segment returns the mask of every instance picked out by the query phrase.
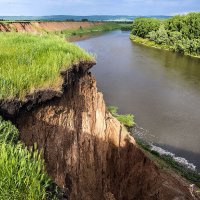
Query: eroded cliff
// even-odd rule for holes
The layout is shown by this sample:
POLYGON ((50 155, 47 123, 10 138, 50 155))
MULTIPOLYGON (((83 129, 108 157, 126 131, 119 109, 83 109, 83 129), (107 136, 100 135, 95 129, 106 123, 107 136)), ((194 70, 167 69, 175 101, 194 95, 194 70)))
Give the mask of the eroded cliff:
POLYGON ((37 101, 29 110, 26 104, 22 105, 17 111, 17 117, 14 121, 20 132, 20 139, 28 146, 33 146, 35 142, 41 150, 43 149, 47 172, 64 191, 66 199, 79 200, 100 200, 104 199, 131 200, 147 200, 194 199, 199 199, 190 190, 189 183, 179 177, 164 171, 155 165, 137 146, 134 140, 120 123, 106 110, 106 106, 101 93, 97 91, 96 82, 94 78, 87 70, 91 67, 82 65, 71 68, 70 73, 64 71, 62 74, 65 80, 62 95, 43 101, 37 101))
POLYGON ((80 27, 84 28, 88 28, 94 26, 101 25, 104 23, 100 22, 0 22, 0 32, 13 32, 11 31, 18 32, 22 32, 39 33, 45 31, 51 32, 56 31, 60 31, 70 29, 70 30, 73 29, 75 30, 80 28, 80 27))

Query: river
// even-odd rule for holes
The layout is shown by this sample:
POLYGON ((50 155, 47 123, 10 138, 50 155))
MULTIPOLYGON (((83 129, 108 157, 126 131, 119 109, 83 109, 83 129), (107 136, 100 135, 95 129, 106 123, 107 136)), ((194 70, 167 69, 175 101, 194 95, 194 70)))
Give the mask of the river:
POLYGON ((119 107, 119 113, 133 113, 137 124, 148 131, 143 137, 146 137, 160 147, 175 154, 176 156, 186 158, 189 162, 194 163, 200 170, 200 59, 193 58, 170 52, 147 47, 131 42, 129 38, 129 32, 115 31, 91 37, 86 37, 76 43, 83 48, 93 53, 97 56, 97 65, 91 71, 96 78, 99 90, 103 92, 107 105, 114 105, 119 107))

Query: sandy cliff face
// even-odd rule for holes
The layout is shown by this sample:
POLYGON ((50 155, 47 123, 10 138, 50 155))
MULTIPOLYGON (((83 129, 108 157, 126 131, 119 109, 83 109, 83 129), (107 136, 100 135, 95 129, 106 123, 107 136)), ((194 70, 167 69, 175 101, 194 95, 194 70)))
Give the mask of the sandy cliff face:
POLYGON ((101 23, 103 22, 13 22, 11 23, 0 23, 0 32, 9 32, 13 31, 18 32, 26 32, 35 33, 39 33, 43 31, 49 31, 47 32, 56 31, 60 31, 70 29, 79 29, 80 27, 85 28, 103 24, 101 23))
POLYGON ((64 188, 66 198, 73 200, 115 200, 146 200, 197 199, 190 192, 188 183, 159 169, 137 146, 134 140, 120 123, 107 112, 104 100, 102 94, 97 91, 96 82, 93 76, 86 71, 74 69, 70 76, 70 80, 66 85, 65 92, 61 98, 58 97, 45 103, 41 103, 30 111, 21 111, 16 122, 21 134, 21 139, 26 145, 31 146, 36 142, 39 148, 44 150, 44 155, 47 171, 59 186, 64 188))

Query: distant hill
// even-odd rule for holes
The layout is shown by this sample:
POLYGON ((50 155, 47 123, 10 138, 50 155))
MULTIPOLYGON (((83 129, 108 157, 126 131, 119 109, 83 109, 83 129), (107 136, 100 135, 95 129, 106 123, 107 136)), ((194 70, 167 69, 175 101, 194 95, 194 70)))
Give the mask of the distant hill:
MULTIPOLYGON (((50 16, 0 16, 0 20, 7 20, 16 21, 14 20, 23 21, 27 20, 30 21, 51 21, 72 21, 72 20, 76 21, 80 21, 84 19, 88 19, 90 21, 131 21, 136 18, 142 16, 134 16, 118 15, 114 16, 110 15, 100 15, 86 16, 82 16, 64 15, 54 15, 50 16)), ((160 19, 167 18, 170 16, 145 16, 143 17, 154 18, 158 18, 160 19)))

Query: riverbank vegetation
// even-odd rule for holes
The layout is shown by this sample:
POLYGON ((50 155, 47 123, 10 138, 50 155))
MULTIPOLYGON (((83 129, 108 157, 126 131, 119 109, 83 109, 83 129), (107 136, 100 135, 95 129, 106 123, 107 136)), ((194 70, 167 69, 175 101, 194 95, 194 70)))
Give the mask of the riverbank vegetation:
POLYGON ((134 120, 134 116, 131 114, 127 114, 121 115, 123 114, 118 114, 118 108, 114 106, 110 106, 109 105, 108 110, 115 118, 117 118, 119 122, 120 122, 128 128, 130 128, 134 126, 135 124, 134 120))
POLYGON ((36 35, 25 33, 0 33, 1 40, 0 41, 0 99, 5 99, 16 98, 23 99, 27 93, 31 93, 39 89, 50 88, 57 89, 61 86, 62 79, 60 75, 60 71, 66 69, 70 68, 73 64, 77 64, 81 61, 94 61, 94 58, 89 54, 83 50, 71 43, 66 42, 63 38, 54 35, 44 34, 40 35, 36 35))
POLYGON ((4 121, 0 116, 0 199, 11 199, 16 200, 20 199, 35 200, 44 200, 48 198, 55 199, 54 193, 56 194, 56 189, 52 194, 49 190, 52 183, 50 179, 46 173, 44 167, 44 162, 41 158, 41 154, 35 150, 29 150, 23 145, 18 141, 19 135, 18 131, 15 126, 10 123, 12 122, 4 121))
POLYGON ((82 28, 80 25, 80 28, 75 30, 69 30, 71 29, 60 31, 61 32, 56 32, 57 34, 61 34, 67 36, 65 37, 69 37, 79 35, 83 35, 92 33, 103 32, 111 31, 113 30, 120 29, 125 26, 129 26, 127 25, 111 22, 102 22, 102 24, 93 26, 86 28, 82 28))
POLYGON ((200 57, 200 13, 190 13, 186 15, 181 15, 175 16, 171 18, 163 20, 146 18, 139 18, 135 19, 132 26, 131 39, 136 42, 149 46, 162 49, 170 50, 187 55, 190 55, 200 57))
POLYGON ((193 183, 199 187, 200 187, 200 175, 198 172, 186 167, 186 166, 183 165, 176 161, 175 161, 173 157, 169 155, 162 155, 158 152, 154 150, 152 150, 151 145, 139 139, 136 139, 137 144, 147 153, 149 158, 150 158, 155 162, 161 167, 165 169, 171 169, 176 172, 180 175, 193 183))

